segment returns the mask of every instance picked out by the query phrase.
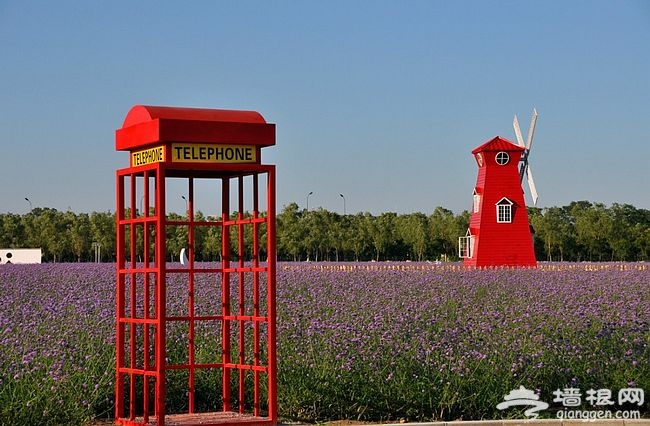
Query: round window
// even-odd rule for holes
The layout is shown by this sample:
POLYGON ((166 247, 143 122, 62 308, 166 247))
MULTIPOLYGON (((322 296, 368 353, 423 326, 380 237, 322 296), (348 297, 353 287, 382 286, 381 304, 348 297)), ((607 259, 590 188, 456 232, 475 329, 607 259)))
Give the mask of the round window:
POLYGON ((507 152, 501 151, 496 154, 495 161, 496 159, 497 164, 502 165, 504 165, 508 163, 509 161, 509 155, 507 152))

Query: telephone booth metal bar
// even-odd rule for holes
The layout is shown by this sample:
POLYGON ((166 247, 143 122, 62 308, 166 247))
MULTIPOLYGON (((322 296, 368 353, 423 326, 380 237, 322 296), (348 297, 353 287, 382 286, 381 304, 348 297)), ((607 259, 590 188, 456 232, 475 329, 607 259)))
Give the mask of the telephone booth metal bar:
POLYGON ((122 425, 275 425, 277 421, 276 309, 275 304, 276 269, 275 224, 275 165, 261 164, 261 148, 275 144, 275 125, 267 123, 257 112, 144 106, 135 106, 129 111, 122 127, 116 131, 116 149, 130 151, 130 166, 116 172, 117 197, 116 373, 115 422, 122 425), (167 210, 180 197, 186 206, 182 215, 167 210))

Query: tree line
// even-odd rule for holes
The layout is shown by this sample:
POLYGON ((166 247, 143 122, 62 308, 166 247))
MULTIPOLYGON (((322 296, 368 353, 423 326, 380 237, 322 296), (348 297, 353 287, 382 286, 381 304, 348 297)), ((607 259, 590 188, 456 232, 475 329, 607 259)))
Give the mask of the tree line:
MULTIPOLYGON (((399 214, 389 211, 378 215, 363 213, 343 215, 320 208, 312 210, 301 209, 296 203, 289 203, 277 216, 277 255, 279 260, 300 261, 359 261, 410 260, 415 261, 458 260, 458 237, 465 235, 471 215, 466 211, 458 214, 439 206, 430 214, 419 213, 399 214)), ((608 207, 601 203, 578 201, 562 207, 528 208, 529 218, 534 230, 534 242, 537 259, 543 261, 650 261, 650 211, 625 204, 613 204, 608 207)), ((10 213, 0 214, 0 248, 42 248, 44 262, 116 261, 115 214, 110 212, 76 213, 69 211, 63 212, 50 208, 36 208, 24 215, 10 213)), ((195 260, 208 261, 220 259, 221 237, 220 227, 197 227, 195 234, 195 260)), ((187 227, 167 227, 167 254, 169 260, 178 260, 179 249, 186 246, 187 227)), ((197 212, 194 221, 218 220, 197 212)), ((231 235, 231 253, 237 253, 237 239, 231 235)), ((266 241, 265 229, 260 230, 261 245, 266 241)), ((249 245, 252 230, 246 229, 245 239, 249 245)), ((169 220, 178 220, 183 218, 172 213, 169 220)), ((236 232, 236 227, 231 227, 231 232, 236 232)))

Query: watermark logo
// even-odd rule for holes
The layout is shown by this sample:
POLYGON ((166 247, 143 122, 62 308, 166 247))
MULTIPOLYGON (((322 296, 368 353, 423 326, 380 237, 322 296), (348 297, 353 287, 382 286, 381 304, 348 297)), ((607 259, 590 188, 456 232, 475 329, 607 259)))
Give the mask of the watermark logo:
POLYGON ((504 396, 504 401, 495 407, 500 410, 513 406, 532 406, 534 407, 523 412, 527 417, 538 418, 538 411, 544 410, 548 408, 550 404, 539 400, 540 397, 531 390, 526 389, 524 386, 520 386, 520 388, 512 391, 507 395, 504 396))
MULTIPOLYGON (((564 408, 555 412, 558 419, 629 419, 640 418, 640 411, 636 410, 618 411, 613 412, 606 408, 615 404, 612 391, 609 389, 587 390, 585 400, 595 409, 587 410, 581 410, 583 394, 579 388, 570 387, 553 391, 554 398, 552 402, 561 403, 564 408)), ((536 419, 541 411, 549 408, 549 404, 540 400, 540 396, 520 385, 519 389, 512 390, 509 394, 504 396, 504 402, 499 403, 495 408, 502 410, 514 406, 533 406, 524 412, 525 416, 536 419)), ((617 397, 618 405, 629 404, 642 406, 645 400, 644 390, 640 388, 624 388, 619 390, 617 397)))
POLYGON ((637 388, 624 388, 619 391, 618 396, 619 404, 623 404, 623 403, 627 402, 641 406, 644 402, 644 393, 643 389, 637 388))

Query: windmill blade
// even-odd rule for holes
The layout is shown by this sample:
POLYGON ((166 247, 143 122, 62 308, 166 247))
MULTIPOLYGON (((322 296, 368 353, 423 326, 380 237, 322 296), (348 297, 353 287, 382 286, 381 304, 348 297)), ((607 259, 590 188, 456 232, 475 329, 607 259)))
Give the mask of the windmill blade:
POLYGON ((525 151, 522 155, 522 157, 521 164, 519 170, 519 175, 521 184, 523 185, 523 181, 524 177, 527 173, 528 163, 527 157, 525 155, 525 151))
POLYGON ((534 207, 536 204, 538 199, 538 195, 534 181, 532 172, 530 166, 531 165, 527 165, 526 171, 528 184, 529 186, 530 192, 534 207))
POLYGON ((519 146, 524 147, 523 139, 520 128, 517 116, 515 114, 513 121, 513 126, 517 140, 519 146))
POLYGON ((536 110, 534 108, 529 129, 526 143, 525 148, 528 150, 532 149, 531 148, 532 142, 535 130, 536 123, 538 114, 536 110))

